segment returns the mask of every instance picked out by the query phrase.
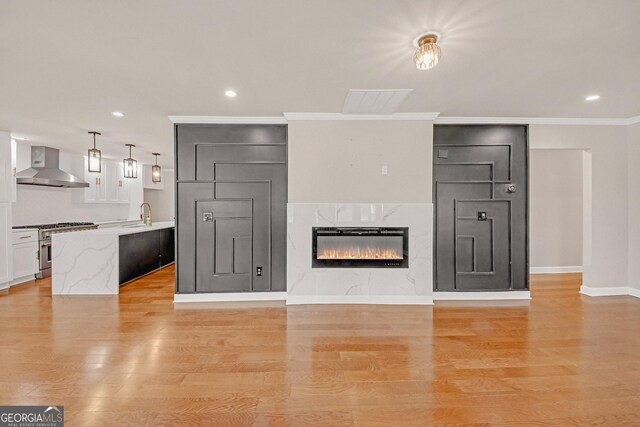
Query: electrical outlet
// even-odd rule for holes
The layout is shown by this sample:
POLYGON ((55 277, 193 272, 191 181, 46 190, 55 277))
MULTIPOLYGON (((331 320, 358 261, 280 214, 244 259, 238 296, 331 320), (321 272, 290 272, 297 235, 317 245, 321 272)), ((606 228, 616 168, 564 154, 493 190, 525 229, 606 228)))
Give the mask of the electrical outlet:
POLYGON ((386 165, 382 165, 381 170, 381 175, 388 175, 388 166, 386 165))

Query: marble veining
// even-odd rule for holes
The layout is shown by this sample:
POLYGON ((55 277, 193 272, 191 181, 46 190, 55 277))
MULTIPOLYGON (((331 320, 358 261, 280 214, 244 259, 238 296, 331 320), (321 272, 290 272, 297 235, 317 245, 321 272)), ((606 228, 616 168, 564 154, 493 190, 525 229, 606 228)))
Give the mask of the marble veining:
POLYGON ((288 207, 287 242, 287 263, 288 301, 301 300, 311 304, 317 296, 317 302, 348 302, 377 301, 384 302, 386 296, 392 301, 410 301, 415 298, 416 303, 429 303, 432 295, 432 244, 433 204, 329 204, 289 203, 288 207), (394 268, 386 269, 375 268, 312 268, 312 228, 317 226, 374 227, 409 227, 409 269, 394 268))
POLYGON ((68 233, 52 234, 52 295, 115 295, 119 293, 119 236, 127 234, 145 232, 174 227, 173 221, 155 223, 152 227, 132 227, 128 226, 104 228, 68 233))

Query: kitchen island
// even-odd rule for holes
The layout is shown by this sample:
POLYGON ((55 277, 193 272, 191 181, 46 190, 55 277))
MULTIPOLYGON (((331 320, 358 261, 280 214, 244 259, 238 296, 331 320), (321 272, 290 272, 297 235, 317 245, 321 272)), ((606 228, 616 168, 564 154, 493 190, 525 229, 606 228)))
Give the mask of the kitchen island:
POLYGON ((69 233, 61 233, 52 235, 52 295, 115 295, 119 293, 119 287, 123 284, 170 264, 174 262, 174 221, 156 222, 150 228, 141 223, 69 233))

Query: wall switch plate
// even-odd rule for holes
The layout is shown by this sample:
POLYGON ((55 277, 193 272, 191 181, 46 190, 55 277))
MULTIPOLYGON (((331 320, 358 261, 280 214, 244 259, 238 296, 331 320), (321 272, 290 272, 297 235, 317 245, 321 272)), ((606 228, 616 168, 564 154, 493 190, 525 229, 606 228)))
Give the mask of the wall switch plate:
POLYGON ((388 166, 386 165, 382 165, 381 170, 381 174, 384 175, 388 175, 388 166))
POLYGON ((257 266, 256 269, 256 276, 262 276, 262 266, 257 266))

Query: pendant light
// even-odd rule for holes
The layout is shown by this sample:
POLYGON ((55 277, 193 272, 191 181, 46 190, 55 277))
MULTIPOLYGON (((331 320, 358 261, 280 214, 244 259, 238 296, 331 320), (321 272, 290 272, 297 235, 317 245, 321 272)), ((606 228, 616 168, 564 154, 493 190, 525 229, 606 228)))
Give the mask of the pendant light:
POLYGON ((94 131, 90 131, 89 134, 93 134, 93 148, 88 150, 88 172, 97 173, 101 173, 101 151, 96 148, 96 135, 101 135, 101 133, 94 131))
POLYGON ((137 178, 137 169, 138 169, 136 160, 132 158, 131 149, 136 146, 132 144, 125 144, 129 149, 129 158, 126 158, 123 160, 124 164, 124 178, 137 178))
POLYGON ((161 182, 161 168, 158 164, 157 157, 161 154, 157 153, 152 153, 155 157, 155 165, 152 166, 152 182, 157 183, 161 182))

